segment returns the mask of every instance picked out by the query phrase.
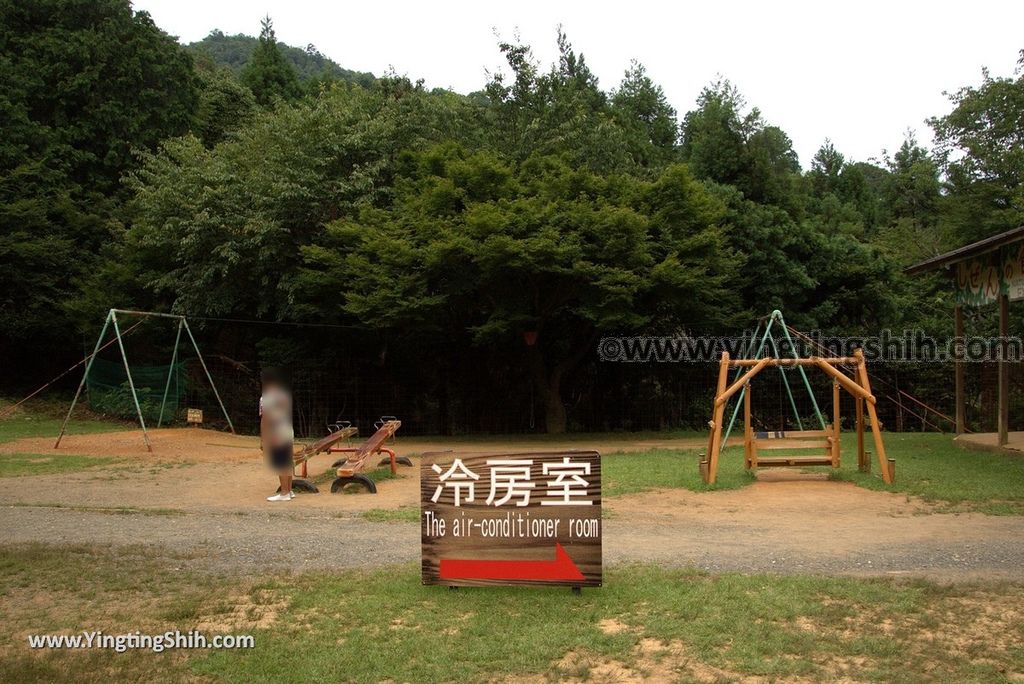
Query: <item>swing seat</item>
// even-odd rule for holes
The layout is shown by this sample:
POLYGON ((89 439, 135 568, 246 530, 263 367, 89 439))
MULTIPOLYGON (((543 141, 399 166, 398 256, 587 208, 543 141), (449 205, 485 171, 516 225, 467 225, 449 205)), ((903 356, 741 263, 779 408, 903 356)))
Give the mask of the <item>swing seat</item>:
POLYGON ((835 441, 834 432, 831 428, 823 430, 811 430, 768 432, 756 432, 749 435, 748 456, 745 464, 748 469, 760 467, 792 467, 825 466, 838 467, 838 450, 834 449, 835 441), (775 454, 763 457, 759 455, 761 451, 815 451, 819 451, 818 455, 775 454))

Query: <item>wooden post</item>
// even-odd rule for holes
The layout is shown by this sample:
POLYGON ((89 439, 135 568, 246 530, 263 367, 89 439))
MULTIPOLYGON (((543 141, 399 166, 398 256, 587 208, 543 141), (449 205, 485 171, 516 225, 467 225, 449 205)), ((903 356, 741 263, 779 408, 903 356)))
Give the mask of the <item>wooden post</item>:
MULTIPOLYGON (((875 398, 859 382, 851 379, 824 360, 820 359, 816 359, 817 365, 837 382, 842 385, 845 389, 855 396, 863 398, 870 403, 875 403, 875 398)), ((860 365, 863 360, 855 360, 855 365, 860 365)))
POLYGON ((745 467, 749 470, 752 466, 752 457, 753 435, 751 413, 751 385, 748 383, 743 390, 744 394, 744 437, 745 467))
POLYGON ((1008 442, 1009 408, 1009 366, 1006 360, 1008 354, 1009 318, 1008 305, 1009 299, 1007 293, 999 296, 999 334, 1001 339, 999 347, 1000 351, 998 362, 998 446, 1005 446, 1008 442))
POLYGON ((714 484, 716 480, 719 453, 721 449, 722 425, 724 418, 725 402, 718 402, 719 398, 725 392, 728 379, 729 361, 729 352, 723 352, 721 360, 716 394, 714 415, 711 428, 712 431, 708 456, 708 463, 707 484, 714 484))
POLYGON ((962 304, 957 303, 954 310, 954 336, 957 347, 957 355, 954 362, 955 376, 955 432, 958 436, 965 433, 965 422, 966 418, 965 407, 965 386, 964 363, 962 358, 964 333, 962 304))
POLYGON ((859 398, 855 397, 856 419, 857 446, 858 468, 859 472, 870 472, 870 462, 867 458, 864 446, 864 400, 859 398))
POLYGON ((716 405, 720 404, 724 405, 736 392, 748 385, 749 381, 773 360, 769 358, 763 358, 738 379, 733 382, 733 384, 722 390, 718 395, 715 400, 716 405))
MULTIPOLYGON (((871 422, 871 427, 876 451, 883 480, 887 484, 892 484, 893 480, 880 431, 880 426, 875 405, 871 399, 866 399, 867 412, 871 422)), ((871 396, 870 382, 868 376, 862 350, 857 348, 854 355, 858 359, 857 372, 861 387, 867 395, 871 396)))
POLYGON ((838 382, 833 382, 833 417, 831 455, 833 469, 839 467, 840 463, 840 387, 838 382))

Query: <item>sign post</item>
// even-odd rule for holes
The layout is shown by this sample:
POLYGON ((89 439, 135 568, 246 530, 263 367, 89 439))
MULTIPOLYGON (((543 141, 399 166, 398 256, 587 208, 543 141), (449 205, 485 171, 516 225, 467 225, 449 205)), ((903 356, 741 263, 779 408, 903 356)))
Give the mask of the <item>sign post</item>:
POLYGON ((500 455, 490 454, 456 455, 450 452, 425 454, 421 465, 422 582, 428 585, 463 586, 507 585, 584 587, 602 585, 601 456, 593 450, 500 455))

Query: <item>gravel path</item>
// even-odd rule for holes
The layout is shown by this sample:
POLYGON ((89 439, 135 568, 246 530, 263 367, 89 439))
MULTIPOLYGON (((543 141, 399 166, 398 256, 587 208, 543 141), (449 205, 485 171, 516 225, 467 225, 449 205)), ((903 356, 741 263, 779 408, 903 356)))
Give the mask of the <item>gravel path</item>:
MULTIPOLYGON (((686 522, 646 520, 639 524, 613 518, 605 521, 604 554, 606 563, 646 561, 718 571, 877 575, 905 574, 947 581, 986 579, 1024 580, 1024 518, 1001 518, 972 515, 912 516, 902 519, 909 527, 927 526, 929 518, 953 518, 963 533, 954 539, 917 539, 912 543, 892 541, 891 535, 879 535, 876 542, 857 541, 856 546, 816 543, 821 533, 809 528, 807 535, 770 535, 760 526, 741 521, 686 522)), ((57 544, 151 544, 155 553, 186 554, 213 570, 245 573, 277 569, 301 570, 327 568, 368 567, 419 560, 419 528, 412 522, 375 523, 356 517, 276 511, 239 513, 210 512, 175 514, 112 513, 29 506, 7 506, 0 523, 0 538, 9 543, 42 542, 57 544)))
MULTIPOLYGON (((121 459, 114 465, 58 475, 23 476, 0 490, 0 544, 22 542, 61 544, 150 545, 156 554, 186 554, 197 564, 220 570, 248 573, 262 570, 367 567, 419 560, 419 529, 415 522, 372 523, 363 517, 367 512, 419 509, 419 467, 401 469, 397 478, 382 483, 376 495, 305 495, 286 505, 265 502, 275 483, 262 462, 256 439, 193 429, 152 431, 156 453, 140 455, 141 434, 129 432, 69 437, 58 452, 52 452, 52 440, 25 439, 0 445, 0 451, 47 454, 58 459, 64 453, 110 454, 121 459)), ((813 475, 767 470, 758 474, 759 481, 737 490, 698 493, 680 489, 662 489, 604 500, 604 560, 609 564, 644 561, 716 571, 924 576, 945 581, 1004 579, 1024 581, 1024 516, 938 513, 936 507, 902 494, 870 490, 813 475)), ((689 445, 691 441, 675 439, 663 442, 622 440, 590 445, 605 452, 689 445)), ((486 443, 477 440, 452 445, 455 449, 484 450, 537 447, 536 443, 486 443)), ((398 441, 399 448, 408 455, 438 448, 438 442, 398 441)), ((327 471, 331 459, 320 457, 310 463, 312 477, 327 471)))

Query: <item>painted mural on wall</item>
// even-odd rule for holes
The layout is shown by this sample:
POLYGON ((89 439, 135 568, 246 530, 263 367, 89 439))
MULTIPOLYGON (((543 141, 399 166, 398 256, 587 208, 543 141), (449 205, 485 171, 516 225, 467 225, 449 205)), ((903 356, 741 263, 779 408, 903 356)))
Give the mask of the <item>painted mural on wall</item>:
POLYGON ((1000 294, 1007 294, 1012 301, 1024 299, 1024 241, 1006 246, 1001 249, 960 262, 956 266, 957 303, 978 306, 996 302, 1000 294))

